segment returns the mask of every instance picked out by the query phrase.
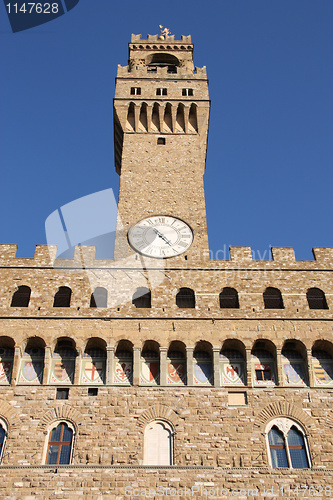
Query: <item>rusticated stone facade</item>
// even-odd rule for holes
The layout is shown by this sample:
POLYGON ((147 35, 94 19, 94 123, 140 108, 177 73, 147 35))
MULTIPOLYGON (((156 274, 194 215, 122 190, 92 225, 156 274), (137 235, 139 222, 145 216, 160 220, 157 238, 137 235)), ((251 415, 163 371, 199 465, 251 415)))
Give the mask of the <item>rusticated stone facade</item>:
POLYGON ((121 175, 118 228, 114 260, 96 260, 94 247, 76 246, 74 260, 56 258, 56 247, 37 246, 34 259, 15 258, 16 245, 0 245, 0 438, 2 433, 0 497, 8 499, 57 498, 236 498, 243 499, 262 498, 333 497, 333 346, 332 323, 333 293, 333 249, 314 248, 314 261, 296 261, 292 248, 272 248, 272 261, 253 261, 250 248, 231 247, 229 260, 209 260, 202 175, 204 171, 208 128, 209 98, 205 68, 193 70, 191 37, 173 38, 131 36, 129 66, 118 68, 115 102, 116 167, 121 175), (185 220, 193 230, 195 240, 188 251, 170 259, 153 259, 134 252, 126 241, 128 228, 148 216, 166 214, 185 220), (71 437, 67 462, 50 460, 53 430, 64 423, 71 437), (276 466, 273 450, 285 448, 289 458, 286 467, 276 466), (286 440, 284 445, 269 442, 272 428, 286 440), (306 458, 301 469, 292 458, 301 450, 306 458), (292 428, 303 444, 294 445, 288 436, 292 428))

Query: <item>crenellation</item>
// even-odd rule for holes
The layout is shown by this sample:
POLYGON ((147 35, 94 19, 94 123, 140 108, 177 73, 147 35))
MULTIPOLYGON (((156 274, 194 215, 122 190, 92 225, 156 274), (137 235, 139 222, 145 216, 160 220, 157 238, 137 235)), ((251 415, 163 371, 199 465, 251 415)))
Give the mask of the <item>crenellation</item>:
POLYGON ((333 248, 315 248, 313 261, 296 261, 293 247, 272 247, 269 260, 256 260, 251 247, 230 247, 230 260, 209 259, 203 183, 210 106, 206 68, 194 68, 191 36, 183 36, 177 41, 163 29, 160 35, 131 35, 129 66, 118 68, 115 99, 116 170, 120 175, 119 212, 114 259, 96 259, 96 246, 75 246, 73 259, 57 259, 57 246, 37 245, 33 258, 16 258, 16 245, 0 245, 0 457, 3 476, 0 485, 0 498, 59 498, 117 498, 145 496, 137 492, 129 496, 126 487, 149 489, 159 486, 221 488, 212 495, 216 498, 235 496, 231 491, 249 486, 255 490, 238 498, 268 497, 267 488, 273 488, 275 497, 285 497, 280 485, 302 485, 330 488, 333 476, 333 437, 329 432, 333 425, 333 248), (299 445, 290 449, 289 431, 299 445), (279 443, 277 456, 271 438, 279 443))

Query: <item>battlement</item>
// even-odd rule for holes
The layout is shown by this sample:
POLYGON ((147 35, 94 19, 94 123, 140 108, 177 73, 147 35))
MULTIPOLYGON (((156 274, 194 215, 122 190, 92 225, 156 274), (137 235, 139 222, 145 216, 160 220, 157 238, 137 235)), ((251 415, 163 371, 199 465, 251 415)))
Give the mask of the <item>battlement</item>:
POLYGON ((201 67, 194 67, 194 69, 190 69, 186 67, 181 67, 177 68, 177 73, 172 74, 168 73, 168 69, 165 67, 157 67, 154 73, 150 72, 147 66, 141 65, 134 66, 133 63, 125 66, 118 65, 117 74, 117 78, 147 78, 147 76, 157 78, 168 78, 168 80, 178 80, 182 78, 202 80, 202 79, 207 80, 207 71, 206 66, 201 67))
POLYGON ((181 43, 192 44, 191 37, 191 35, 181 35, 181 40, 175 40, 175 35, 157 35, 159 34, 152 35, 148 34, 147 39, 143 39, 141 38, 142 34, 131 34, 131 43, 148 43, 164 41, 170 43, 174 44, 175 43, 181 43))
MULTIPOLYGON (((13 244, 0 244, 0 266, 5 267, 74 267, 83 268, 88 266, 109 267, 119 267, 119 265, 126 267, 141 267, 142 263, 133 256, 129 256, 126 260, 120 262, 113 259, 95 259, 96 246, 75 246, 74 256, 73 259, 56 259, 57 247, 54 245, 36 245, 35 253, 33 258, 28 258, 16 257, 17 245, 13 244)), ((333 269, 333 248, 312 248, 314 260, 302 261, 296 260, 293 247, 271 247, 271 253, 272 259, 268 260, 261 260, 253 259, 251 247, 230 247, 230 260, 226 259, 222 260, 211 260, 203 259, 200 268, 215 269, 234 268, 239 266, 253 268, 261 267, 270 268, 289 268, 294 270, 307 268, 312 269, 333 269)), ((172 267, 187 268, 189 263, 180 259, 176 262, 172 261, 172 267)), ((158 267, 156 259, 149 258, 145 258, 145 263, 151 265, 151 267, 158 267)), ((167 268, 171 261, 164 259, 162 267, 167 268)))

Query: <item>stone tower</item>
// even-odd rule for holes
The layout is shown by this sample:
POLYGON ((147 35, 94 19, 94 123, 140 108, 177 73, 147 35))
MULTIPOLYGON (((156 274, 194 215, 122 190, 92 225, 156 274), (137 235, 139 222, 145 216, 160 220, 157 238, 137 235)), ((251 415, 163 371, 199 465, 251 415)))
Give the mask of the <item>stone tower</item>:
POLYGON ((115 103, 115 139, 116 167, 120 175, 119 216, 114 259, 96 260, 94 246, 76 246, 73 259, 56 259, 56 248, 38 245, 33 259, 16 258, 16 245, 0 245, 0 498, 90 498, 222 498, 305 498, 333 496, 333 248, 314 248, 314 260, 296 261, 293 248, 272 248, 272 259, 264 261, 252 260, 251 247, 230 247, 230 260, 209 260, 203 185, 208 126, 209 102, 205 69, 193 69, 191 37, 176 40, 167 34, 142 40, 140 35, 131 35, 129 66, 118 68, 115 103))
MULTIPOLYGON (((168 219, 169 224, 180 228, 177 241, 177 232, 164 228, 171 238, 170 243, 163 241, 158 234, 151 254, 145 248, 143 252, 154 257, 170 257, 195 263, 208 256, 208 243, 203 183, 206 155, 209 113, 210 106, 206 68, 193 68, 193 46, 190 36, 182 36, 181 40, 175 40, 173 35, 150 36, 145 40, 139 35, 132 35, 129 47, 129 62, 127 67, 118 67, 114 105, 115 161, 117 171, 120 175, 119 214, 123 228, 122 233, 119 222, 115 258, 129 251, 126 239, 129 228, 146 218, 157 217, 146 222, 162 224, 165 216, 171 216, 185 222, 191 229, 182 239, 181 224, 168 219)), ((140 230, 136 230, 140 240, 140 230)))

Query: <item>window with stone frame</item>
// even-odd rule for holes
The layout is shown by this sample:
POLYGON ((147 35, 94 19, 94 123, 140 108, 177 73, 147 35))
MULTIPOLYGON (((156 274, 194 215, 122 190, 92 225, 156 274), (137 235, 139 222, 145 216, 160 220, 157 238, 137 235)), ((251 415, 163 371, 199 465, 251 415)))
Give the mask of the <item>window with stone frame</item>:
POLYGON ((317 348, 314 346, 312 353, 312 365, 314 376, 316 386, 329 386, 333 385, 333 357, 330 352, 326 349, 324 349, 325 346, 321 346, 322 348, 317 348))
POLYGON ((8 429, 6 424, 0 417, 0 465, 2 461, 2 460, 5 443, 7 437, 8 429))
POLYGON ((283 309, 284 307, 282 295, 279 289, 272 287, 267 287, 263 294, 263 297, 265 309, 283 309))
POLYGON ((246 382, 246 366, 245 359, 243 355, 239 350, 235 349, 222 349, 219 356, 220 362, 220 369, 221 385, 240 385, 244 386, 246 382))
POLYGON ((182 96, 193 96, 193 89, 191 88, 183 88, 182 91, 182 96))
POLYGON ((46 456, 46 465, 53 465, 70 464, 72 453, 73 438, 74 434, 74 428, 69 422, 63 421, 56 424, 51 430, 49 435, 47 451, 46 456))
POLYGON ((159 347, 157 343, 153 341, 147 341, 145 344, 141 353, 140 370, 140 385, 158 385, 160 382, 160 360, 159 347))
POLYGON ((307 292, 306 294, 309 308, 312 309, 328 309, 325 293, 321 290, 317 288, 310 288, 307 292))
POLYGON ((281 354, 281 358, 284 384, 289 385, 299 385, 303 386, 307 384, 308 378, 306 371, 306 364, 300 352, 294 347, 292 342, 287 342, 283 348, 281 354))
POLYGON ((23 285, 19 286, 12 296, 11 307, 28 307, 30 299, 31 291, 30 287, 23 285))
POLYGON ((54 297, 53 307, 70 307, 70 304, 72 292, 70 288, 66 286, 61 286, 58 290, 54 297))
POLYGON ((5 339, 0 339, 0 385, 9 385, 11 382, 12 373, 14 358, 14 347, 10 346, 15 344, 12 339, 8 339, 4 338, 5 339))
POLYGON ((186 352, 184 344, 178 341, 173 341, 169 347, 167 355, 167 385, 186 385, 186 352))
POLYGON ((213 362, 212 351, 205 342, 199 342, 194 350, 193 357, 194 368, 193 366, 193 377, 195 385, 213 385, 213 362))
POLYGON ((266 429, 267 438, 267 442, 269 453, 270 465, 274 468, 284 468, 305 469, 311 467, 311 463, 309 451, 306 438, 304 431, 299 424, 288 418, 281 417, 272 421, 266 429))
POLYGON ((92 308, 107 308, 107 290, 103 287, 97 287, 91 295, 90 306, 92 308))
POLYGON ((168 422, 161 420, 156 420, 149 423, 146 427, 144 435, 144 464, 147 465, 168 465, 166 466, 174 465, 174 432, 171 426, 168 422))
POLYGON ((137 308, 151 308, 151 292, 148 288, 144 287, 141 287, 137 288, 133 295, 132 300, 132 304, 137 308))
POLYGON ((255 386, 260 386, 275 385, 277 380, 276 375, 276 365, 274 357, 271 352, 264 348, 253 348, 251 355, 252 375, 252 379, 255 386))
POLYGON ((128 385, 132 384, 133 380, 133 345, 129 341, 125 340, 121 340, 118 345, 115 354, 114 361, 114 369, 112 382, 113 384, 128 385))
POLYGON ((177 294, 176 297, 176 303, 177 307, 182 308, 195 308, 195 294, 193 290, 189 288, 181 288, 177 294))
POLYGON ((233 288, 229 287, 226 287, 220 292, 219 296, 219 300, 220 308, 239 308, 238 291, 233 288))

